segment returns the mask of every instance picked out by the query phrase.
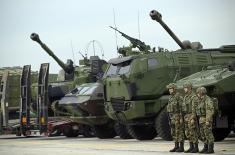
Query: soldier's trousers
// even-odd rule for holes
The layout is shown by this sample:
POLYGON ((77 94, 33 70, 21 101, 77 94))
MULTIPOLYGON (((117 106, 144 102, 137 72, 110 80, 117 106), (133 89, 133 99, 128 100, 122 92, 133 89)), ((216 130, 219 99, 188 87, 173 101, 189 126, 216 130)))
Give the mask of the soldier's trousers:
POLYGON ((2 132, 2 117, 1 108, 0 111, 0 135, 2 132))
POLYGON ((184 117, 184 126, 185 134, 186 138, 190 141, 188 142, 197 143, 198 143, 198 133, 199 129, 197 129, 198 127, 196 123, 196 120, 193 119, 195 119, 192 114, 186 114, 184 117), (192 125, 191 121, 194 120, 194 122, 192 125))
POLYGON ((214 137, 212 131, 212 123, 211 121, 209 125, 206 125, 206 118, 204 117, 199 117, 199 122, 200 134, 202 141, 206 144, 210 144, 214 143, 214 137))
POLYGON ((170 114, 170 119, 171 123, 170 124, 171 130, 171 134, 173 138, 174 141, 176 142, 180 142, 184 141, 184 134, 183 125, 180 120, 181 119, 181 115, 179 114, 170 114))

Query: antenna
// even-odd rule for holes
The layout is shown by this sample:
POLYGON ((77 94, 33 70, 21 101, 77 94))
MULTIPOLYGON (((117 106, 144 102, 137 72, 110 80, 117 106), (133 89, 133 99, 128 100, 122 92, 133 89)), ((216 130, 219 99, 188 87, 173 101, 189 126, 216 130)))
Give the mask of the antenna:
MULTIPOLYGON (((114 27, 117 28, 116 24, 115 11, 113 7, 113 17, 114 27)), ((115 30, 115 38, 116 44, 117 52, 118 54, 118 50, 117 37, 117 32, 115 30)))
POLYGON ((75 57, 73 48, 72 39, 70 43, 72 52, 74 64, 76 64, 75 59, 75 57))
POLYGON ((101 43, 97 40, 92 40, 88 43, 87 44, 85 50, 86 55, 85 53, 86 57, 88 53, 88 51, 90 46, 92 46, 94 54, 95 57, 95 55, 97 50, 94 48, 99 47, 100 48, 102 56, 102 60, 104 56, 104 51, 101 43), (95 45, 96 43, 96 47, 95 45))
POLYGON ((95 45, 94 44, 95 40, 93 40, 92 43, 94 55, 95 57, 95 45))
POLYGON ((139 39, 140 41, 140 29, 139 16, 139 9, 138 12, 138 29, 139 39))

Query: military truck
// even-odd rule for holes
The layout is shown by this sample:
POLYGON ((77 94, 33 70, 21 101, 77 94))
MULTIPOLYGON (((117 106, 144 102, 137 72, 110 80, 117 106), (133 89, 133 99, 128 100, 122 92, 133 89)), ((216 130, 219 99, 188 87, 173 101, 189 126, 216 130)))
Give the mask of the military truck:
MULTIPOLYGON (((54 110, 56 114, 60 114, 65 116, 69 116, 73 121, 79 123, 80 127, 80 130, 82 130, 82 134, 86 136, 87 137, 94 135, 98 137, 103 139, 106 138, 112 138, 116 136, 116 134, 114 130, 114 122, 109 118, 107 116, 104 110, 103 87, 102 83, 101 82, 98 82, 94 83, 85 83, 78 86, 69 93, 65 95, 62 99, 57 102, 53 103, 54 110), (87 129, 82 129, 82 128, 86 128, 87 129)), ((69 128, 69 130, 64 131, 65 136, 70 136, 71 133, 73 133, 73 128, 69 128)))
POLYGON ((180 47, 180 49, 175 51, 170 52, 167 50, 162 50, 144 53, 141 50, 141 54, 126 56, 127 57, 115 58, 108 61, 109 65, 107 70, 104 75, 105 110, 109 117, 125 126, 132 137, 141 140, 149 140, 154 138, 158 135, 166 140, 171 140, 172 138, 170 134, 167 114, 165 109, 168 101, 169 95, 166 89, 166 85, 172 82, 176 81, 199 71, 208 66, 223 65, 227 65, 228 62, 235 60, 235 45, 224 45, 219 48, 207 49, 203 49, 200 42, 191 42, 187 41, 181 42, 180 40, 163 21, 160 13, 154 10, 150 12, 151 19, 158 21, 162 26, 176 42, 180 47))

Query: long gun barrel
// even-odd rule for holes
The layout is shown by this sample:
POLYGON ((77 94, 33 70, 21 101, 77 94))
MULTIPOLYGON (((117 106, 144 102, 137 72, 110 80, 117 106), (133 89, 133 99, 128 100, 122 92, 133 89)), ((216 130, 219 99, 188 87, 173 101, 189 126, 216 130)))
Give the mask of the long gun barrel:
POLYGON ((140 51, 144 51, 149 52, 150 48, 150 46, 145 44, 145 43, 139 40, 140 39, 133 38, 122 32, 115 28, 111 26, 109 27, 111 28, 118 32, 124 37, 130 41, 133 45, 134 46, 138 48, 139 48, 140 51))
POLYGON ((176 42, 182 49, 186 49, 186 47, 184 45, 172 31, 165 23, 166 22, 162 21, 162 15, 158 12, 156 10, 152 10, 151 12, 150 10, 150 17, 154 20, 160 23, 160 24, 168 33, 176 42))
POLYGON ((68 65, 64 64, 51 50, 51 49, 47 47, 47 45, 43 43, 40 39, 38 34, 34 33, 33 32, 30 36, 30 38, 34 41, 35 41, 40 44, 41 47, 55 60, 63 69, 66 73, 70 74, 74 71, 73 67, 73 63, 71 63, 68 65))

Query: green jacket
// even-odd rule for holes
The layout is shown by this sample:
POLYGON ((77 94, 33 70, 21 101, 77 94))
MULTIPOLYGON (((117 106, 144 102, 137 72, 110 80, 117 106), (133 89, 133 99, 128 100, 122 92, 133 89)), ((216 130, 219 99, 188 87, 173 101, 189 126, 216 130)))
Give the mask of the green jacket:
POLYGON ((191 93, 186 94, 183 99, 182 107, 182 111, 187 114, 192 114, 196 115, 197 99, 197 97, 195 93, 193 92, 189 92, 191 93))
POLYGON ((197 116, 202 117, 202 116, 206 117, 206 121, 208 122, 212 122, 214 113, 214 105, 210 97, 206 95, 201 99, 198 99, 198 105, 196 109, 196 112, 197 116))
POLYGON ((181 95, 179 93, 175 93, 177 94, 170 95, 167 107, 167 112, 170 113, 181 113, 182 111, 182 103, 183 99, 181 95))

